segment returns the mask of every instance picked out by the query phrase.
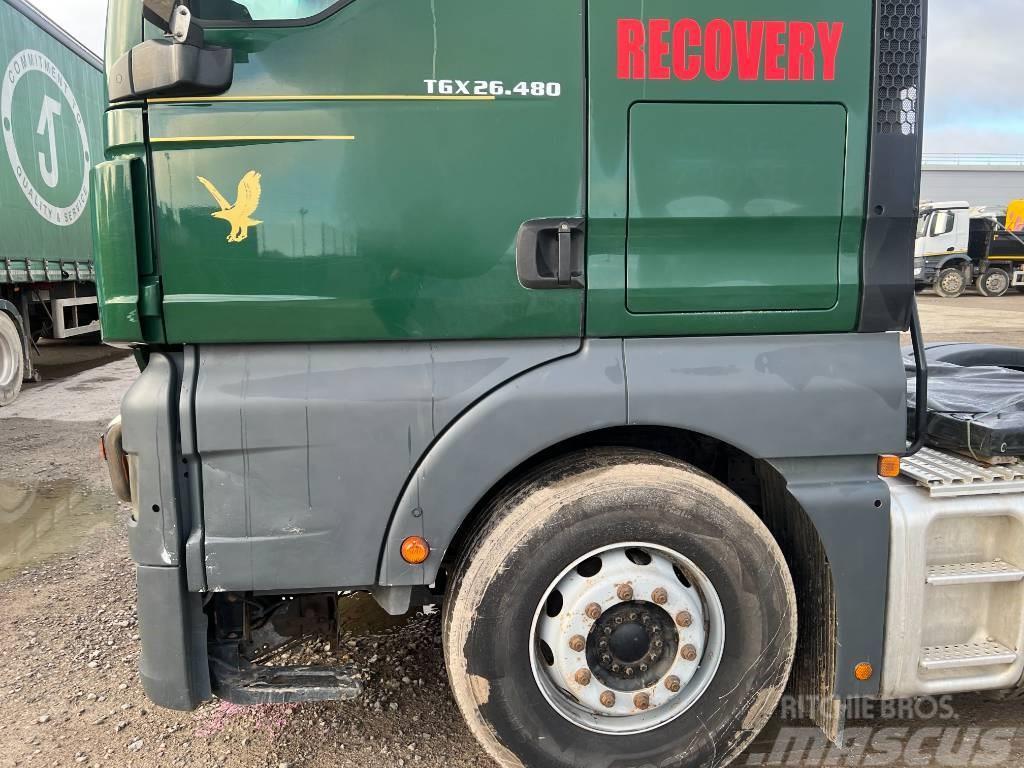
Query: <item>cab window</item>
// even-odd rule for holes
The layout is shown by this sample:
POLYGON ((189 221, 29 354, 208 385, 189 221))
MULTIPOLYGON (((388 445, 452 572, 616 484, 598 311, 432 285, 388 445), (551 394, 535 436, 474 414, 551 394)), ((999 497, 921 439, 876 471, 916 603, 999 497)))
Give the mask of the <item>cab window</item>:
POLYGON ((931 233, 932 236, 940 236, 952 232, 954 225, 954 214, 949 211, 941 211, 934 214, 932 222, 931 233))
POLYGON ((190 5, 193 16, 204 21, 246 22, 255 21, 291 21, 309 18, 341 3, 337 0, 194 0, 190 5))

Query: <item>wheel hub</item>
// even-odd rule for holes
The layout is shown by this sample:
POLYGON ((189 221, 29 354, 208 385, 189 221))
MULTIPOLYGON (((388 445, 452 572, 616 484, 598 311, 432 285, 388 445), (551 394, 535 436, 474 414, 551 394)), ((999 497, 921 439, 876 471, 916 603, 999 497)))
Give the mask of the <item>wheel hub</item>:
POLYGON ((653 639, 650 634, 644 626, 635 622, 630 622, 619 627, 611 633, 609 646, 614 658, 628 664, 638 662, 646 656, 652 645, 653 639))
POLYGON ((544 696, 559 714, 579 726, 599 733, 630 734, 652 730, 682 714, 704 693, 718 669, 724 647, 724 611, 711 581, 693 562, 671 550, 651 544, 620 544, 593 551, 576 562, 552 583, 540 604, 534 621, 531 660, 535 678, 544 696))
POLYGON ((658 683, 672 664, 678 648, 678 634, 669 615, 660 607, 650 602, 633 601, 613 606, 596 621, 588 639, 587 665, 600 682, 615 690, 635 691, 658 683))

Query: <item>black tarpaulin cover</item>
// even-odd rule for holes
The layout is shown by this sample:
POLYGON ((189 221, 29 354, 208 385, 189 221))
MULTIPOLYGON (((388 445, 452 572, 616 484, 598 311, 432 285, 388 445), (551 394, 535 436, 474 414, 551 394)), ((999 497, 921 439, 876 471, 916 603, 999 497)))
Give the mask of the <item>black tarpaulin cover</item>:
MULTIPOLYGON (((929 345, 927 352, 929 367, 928 392, 928 432, 926 443, 932 447, 959 451, 982 458, 1024 455, 1024 349, 961 344, 929 345)), ((912 352, 905 350, 904 358, 908 381, 908 424, 914 425, 915 393, 915 367, 912 352)))

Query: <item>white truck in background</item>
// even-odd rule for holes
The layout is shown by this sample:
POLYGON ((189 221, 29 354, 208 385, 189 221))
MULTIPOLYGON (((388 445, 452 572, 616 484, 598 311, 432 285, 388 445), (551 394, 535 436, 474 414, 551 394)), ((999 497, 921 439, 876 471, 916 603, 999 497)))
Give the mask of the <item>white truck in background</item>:
POLYGON ((918 289, 933 288, 938 295, 948 298, 957 298, 973 285, 981 295, 988 297, 1002 296, 1012 289, 1024 292, 1024 199, 1011 202, 1005 212, 986 208, 973 208, 965 201, 926 203, 921 207, 914 258, 915 283, 918 289))

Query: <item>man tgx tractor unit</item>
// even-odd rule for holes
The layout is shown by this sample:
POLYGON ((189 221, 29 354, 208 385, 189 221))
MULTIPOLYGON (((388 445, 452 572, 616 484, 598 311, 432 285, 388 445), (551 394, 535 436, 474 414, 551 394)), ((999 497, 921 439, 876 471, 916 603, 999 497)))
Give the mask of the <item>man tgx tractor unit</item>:
POLYGON ((60 339, 100 332, 93 265, 89 185, 91 165, 102 159, 101 128, 104 86, 101 60, 23 0, 0 0, 0 120, 4 148, 0 149, 0 385, 0 408, 13 402, 21 391, 23 380, 36 378, 32 354, 34 342, 43 337, 60 339))
POLYGON ((445 652, 453 693, 473 733, 503 766, 723 765, 740 753, 767 721, 786 687, 816 703, 814 718, 835 739, 850 699, 1016 686, 1021 679, 1021 496, 1001 494, 935 499, 908 479, 881 479, 907 449, 907 382, 898 333, 912 324, 925 10, 922 2, 679 0, 392 0, 192 2, 112 0, 109 7, 107 159, 94 173, 102 323, 107 340, 135 344, 142 371, 104 440, 114 483, 131 502, 130 543, 137 564, 144 687, 158 704, 188 710, 214 694, 241 703, 356 697, 360 686, 343 667, 293 668, 258 664, 282 639, 332 625, 340 592, 368 591, 392 614, 441 601, 445 652))
POLYGON ((985 209, 974 209, 966 202, 925 203, 921 208, 915 251, 914 273, 918 287, 932 287, 941 296, 948 298, 960 297, 972 283, 983 296, 1000 297, 1013 288, 1024 292, 1024 200, 1011 202, 1005 212, 996 213, 985 209))

